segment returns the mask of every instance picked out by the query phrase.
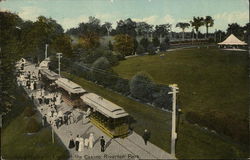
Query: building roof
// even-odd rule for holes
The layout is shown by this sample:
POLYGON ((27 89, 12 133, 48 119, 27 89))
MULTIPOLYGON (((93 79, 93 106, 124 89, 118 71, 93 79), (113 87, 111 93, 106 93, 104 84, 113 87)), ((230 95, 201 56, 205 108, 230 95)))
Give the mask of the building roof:
POLYGON ((48 79, 53 80, 57 80, 60 76, 56 73, 48 69, 40 69, 40 73, 48 78, 48 79))
POLYGON ((220 45, 246 45, 248 44, 240 40, 232 34, 227 38, 227 39, 222 42, 218 43, 220 45))
POLYGON ((59 79, 55 81, 57 82, 55 82, 58 86, 71 93, 77 94, 86 92, 86 90, 85 90, 79 85, 65 78, 59 78, 59 79))
POLYGON ((93 93, 88 93, 81 96, 82 101, 94 109, 101 113, 107 117, 115 118, 119 118, 123 117, 128 116, 128 114, 124 109, 117 105, 107 100, 100 96, 93 93))

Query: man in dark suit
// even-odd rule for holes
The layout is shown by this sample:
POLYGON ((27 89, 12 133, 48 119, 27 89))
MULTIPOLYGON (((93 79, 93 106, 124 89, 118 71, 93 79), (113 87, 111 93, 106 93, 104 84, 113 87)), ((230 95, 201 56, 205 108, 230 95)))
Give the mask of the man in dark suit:
POLYGON ((100 140, 101 150, 101 152, 104 152, 105 148, 105 141, 103 135, 100 140))
POLYGON ((144 131, 143 137, 145 144, 146 146, 147 144, 148 139, 149 141, 151 134, 150 136, 150 132, 146 129, 144 131))

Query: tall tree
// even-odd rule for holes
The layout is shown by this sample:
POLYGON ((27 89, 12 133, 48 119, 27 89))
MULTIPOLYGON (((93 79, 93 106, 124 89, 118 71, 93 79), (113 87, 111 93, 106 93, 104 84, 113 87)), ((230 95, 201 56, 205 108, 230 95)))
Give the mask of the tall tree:
POLYGON ((118 34, 120 35, 116 35, 114 39, 115 41, 113 45, 114 45, 114 50, 120 53, 124 56, 127 56, 133 54, 134 48, 134 38, 128 35, 122 34, 118 34))
POLYGON ((160 44, 162 41, 163 36, 165 36, 169 33, 171 26, 171 24, 167 24, 169 23, 165 24, 157 25, 155 27, 155 33, 154 34, 159 37, 160 37, 160 44))
POLYGON ((196 39, 198 39, 198 36, 199 28, 204 25, 204 18, 202 17, 193 17, 193 21, 190 21, 191 26, 194 27, 195 31, 196 29, 196 39))
POLYGON ((181 22, 180 22, 176 24, 176 27, 178 27, 182 29, 182 37, 183 41, 185 38, 183 37, 185 37, 184 33, 185 35, 185 29, 189 27, 191 25, 189 23, 181 22))
POLYGON ((214 18, 213 20, 211 16, 206 16, 204 20, 204 23, 206 27, 206 39, 208 35, 208 28, 213 26, 214 24, 214 18))
POLYGON ((244 27, 241 26, 237 23, 231 23, 233 24, 228 24, 227 33, 227 35, 233 34, 238 38, 242 40, 244 39, 244 27))
POLYGON ((124 20, 125 21, 121 20, 117 22, 116 33, 119 34, 124 34, 134 37, 136 36, 136 22, 132 21, 129 17, 128 19, 124 20))
POLYGON ((14 97, 13 97, 15 90, 15 69, 14 67, 15 61, 19 59, 21 55, 20 52, 21 45, 20 40, 20 27, 23 22, 21 18, 17 15, 12 13, 6 12, 0 12, 0 114, 6 113, 11 110, 11 106, 13 105, 14 101, 14 97))
POLYGON ((137 22, 136 24, 136 28, 138 35, 144 36, 144 37, 148 38, 149 36, 149 34, 151 34, 153 30, 153 25, 149 25, 148 23, 144 22, 137 22))

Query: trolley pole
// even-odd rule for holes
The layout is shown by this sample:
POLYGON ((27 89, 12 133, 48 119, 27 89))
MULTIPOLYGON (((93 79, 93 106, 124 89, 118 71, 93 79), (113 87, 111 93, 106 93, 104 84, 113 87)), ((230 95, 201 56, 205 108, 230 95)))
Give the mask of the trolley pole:
POLYGON ((47 57, 47 52, 48 44, 46 44, 45 49, 45 60, 47 57))
POLYGON ((176 128, 176 94, 178 93, 178 89, 179 89, 177 86, 177 84, 173 84, 168 86, 172 89, 172 92, 167 93, 170 94, 172 94, 173 95, 172 100, 172 124, 171 139, 171 155, 175 157, 175 145, 177 137, 176 128))
POLYGON ((62 53, 57 53, 58 58, 57 56, 58 59, 58 73, 60 77, 60 68, 61 70, 60 65, 60 58, 62 58, 62 53))

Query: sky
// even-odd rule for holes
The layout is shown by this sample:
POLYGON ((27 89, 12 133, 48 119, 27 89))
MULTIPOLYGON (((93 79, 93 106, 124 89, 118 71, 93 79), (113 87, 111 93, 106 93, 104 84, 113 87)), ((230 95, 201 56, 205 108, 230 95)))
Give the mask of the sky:
MULTIPOLYGON (((6 0, 1 2, 0 3, 0 11, 8 11, 16 13, 25 20, 30 20, 34 21, 41 15, 55 19, 66 30, 73 27, 77 27, 79 23, 88 21, 88 16, 94 16, 99 19, 100 19, 102 24, 107 21, 112 23, 114 29, 117 21, 121 19, 123 20, 130 18, 135 21, 144 21, 153 25, 169 23, 172 24, 172 31, 181 31, 181 29, 175 27, 176 23, 181 22, 189 22, 195 16, 200 16, 204 17, 208 15, 212 16, 215 20, 214 27, 210 28, 210 32, 214 32, 215 29, 226 30, 229 23, 234 23, 236 22, 241 25, 244 25, 249 22, 249 0, 6 0)), ((204 26, 199 29, 203 32, 206 30, 204 26)), ((191 31, 190 27, 187 31, 191 31)))

